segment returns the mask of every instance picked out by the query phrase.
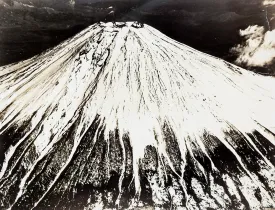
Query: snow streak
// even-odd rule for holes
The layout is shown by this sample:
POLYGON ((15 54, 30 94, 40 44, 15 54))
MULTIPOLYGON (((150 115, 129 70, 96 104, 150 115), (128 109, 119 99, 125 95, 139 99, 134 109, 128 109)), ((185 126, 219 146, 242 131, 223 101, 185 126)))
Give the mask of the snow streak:
POLYGON ((5 155, 2 162, 0 156, 0 206, 12 209, 30 209, 42 207, 60 208, 68 205, 72 208, 91 208, 98 209, 118 207, 125 208, 134 208, 138 206, 151 206, 168 208, 207 209, 259 209, 263 206, 275 206, 274 144, 275 120, 275 80, 271 77, 258 75, 196 50, 169 38, 152 27, 129 22, 127 23, 99 23, 91 26, 71 39, 44 53, 28 60, 0 68, 0 139, 5 155), (81 198, 79 190, 86 193, 81 198))

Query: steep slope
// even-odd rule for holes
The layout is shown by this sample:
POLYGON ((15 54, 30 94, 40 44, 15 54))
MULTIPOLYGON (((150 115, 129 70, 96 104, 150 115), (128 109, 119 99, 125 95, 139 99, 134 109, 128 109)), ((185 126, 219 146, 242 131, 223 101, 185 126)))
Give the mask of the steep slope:
POLYGON ((0 203, 4 208, 17 209, 76 209, 139 208, 154 207, 182 209, 259 209, 263 206, 275 206, 274 145, 275 120, 274 116, 275 98, 275 78, 255 74, 177 42, 149 26, 129 22, 127 23, 99 23, 91 26, 73 38, 46 52, 31 59, 0 68, 0 139, 3 156, 0 160, 0 203))

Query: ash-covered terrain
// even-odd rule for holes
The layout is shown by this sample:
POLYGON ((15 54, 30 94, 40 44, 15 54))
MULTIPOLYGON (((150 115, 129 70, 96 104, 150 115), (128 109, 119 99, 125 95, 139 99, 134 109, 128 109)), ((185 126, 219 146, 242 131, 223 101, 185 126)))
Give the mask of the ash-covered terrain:
POLYGON ((256 74, 204 53, 171 39, 149 25, 130 22, 119 22, 115 23, 96 23, 52 49, 30 59, 0 68, 0 140, 1 144, 0 173, 0 206, 4 209, 188 209, 260 209, 264 207, 274 207, 275 187, 274 165, 275 143, 275 122, 274 118, 275 96, 275 81, 273 77, 256 74))

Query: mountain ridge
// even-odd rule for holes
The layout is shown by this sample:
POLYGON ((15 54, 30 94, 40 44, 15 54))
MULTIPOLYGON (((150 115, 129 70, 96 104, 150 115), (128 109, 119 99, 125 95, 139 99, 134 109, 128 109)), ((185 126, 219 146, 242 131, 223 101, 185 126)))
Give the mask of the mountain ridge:
POLYGON ((176 209, 198 209, 203 208, 226 209, 256 209, 262 206, 274 205, 273 199, 275 192, 274 181, 274 136, 275 126, 273 110, 275 103, 275 93, 274 78, 253 73, 175 41, 150 26, 132 22, 123 23, 96 23, 72 38, 38 56, 19 63, 0 67, 0 139, 4 146, 5 158, 1 163, 0 184, 0 204, 11 209, 24 208, 36 208, 49 206, 59 208, 67 206, 77 208, 135 208, 139 206, 172 207, 176 209))

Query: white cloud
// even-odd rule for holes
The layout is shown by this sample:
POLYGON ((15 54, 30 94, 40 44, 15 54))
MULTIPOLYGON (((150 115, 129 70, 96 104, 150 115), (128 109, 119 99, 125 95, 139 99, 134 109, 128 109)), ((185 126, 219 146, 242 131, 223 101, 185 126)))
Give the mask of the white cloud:
POLYGON ((240 64, 244 64, 250 66, 262 66, 270 64, 275 58, 275 30, 265 32, 264 27, 263 27, 255 25, 254 26, 250 26, 244 30, 240 30, 240 36, 244 38, 245 42, 231 49, 232 52, 238 54, 238 59, 237 57, 236 63, 240 64))
POLYGON ((275 0, 264 0, 263 5, 275 5, 275 0))

